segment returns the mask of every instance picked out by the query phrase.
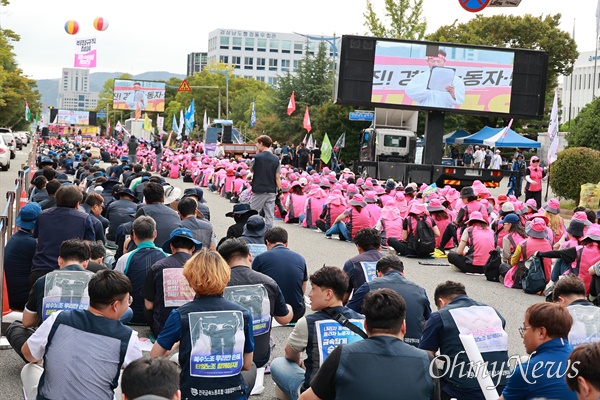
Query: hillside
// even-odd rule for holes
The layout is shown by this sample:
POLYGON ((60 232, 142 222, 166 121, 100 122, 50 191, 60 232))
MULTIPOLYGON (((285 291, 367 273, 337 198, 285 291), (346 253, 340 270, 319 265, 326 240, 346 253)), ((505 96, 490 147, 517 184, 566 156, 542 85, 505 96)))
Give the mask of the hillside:
MULTIPOLYGON (((58 94, 59 79, 43 79, 41 80, 37 80, 38 89, 41 94, 41 102, 45 105, 56 107, 58 94)), ((116 72, 112 73, 108 72, 94 72, 90 74, 90 91, 95 92, 100 92, 107 79, 120 77, 124 72, 116 72)), ((134 79, 145 80, 165 81, 172 77, 183 79, 187 76, 181 74, 177 74, 164 71, 151 71, 138 74, 133 76, 134 79)))

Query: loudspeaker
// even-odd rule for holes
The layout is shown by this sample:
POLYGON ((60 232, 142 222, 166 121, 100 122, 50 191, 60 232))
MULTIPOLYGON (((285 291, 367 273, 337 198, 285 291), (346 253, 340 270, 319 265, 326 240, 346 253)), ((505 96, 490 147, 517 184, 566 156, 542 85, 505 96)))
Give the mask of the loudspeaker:
POLYGON ((222 143, 233 143, 232 138, 232 125, 223 125, 222 128, 223 133, 222 134, 222 143))
POLYGON ((42 130, 42 137, 48 137, 49 135, 49 131, 48 127, 43 127, 42 130))

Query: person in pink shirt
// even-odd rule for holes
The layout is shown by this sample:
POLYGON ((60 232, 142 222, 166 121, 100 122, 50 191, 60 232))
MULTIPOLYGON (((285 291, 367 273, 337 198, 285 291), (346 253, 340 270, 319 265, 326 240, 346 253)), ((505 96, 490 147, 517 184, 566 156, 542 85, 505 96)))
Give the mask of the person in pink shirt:
POLYGON ((401 239, 403 234, 403 219, 397 206, 395 200, 389 200, 384 206, 381 211, 380 219, 376 225, 376 229, 380 231, 384 240, 385 245, 388 245, 388 239, 391 238, 401 239))
POLYGON ((368 203, 366 208, 370 214, 370 224, 374 227, 379 220, 381 213, 381 209, 378 203, 378 198, 375 191, 366 191, 364 194, 365 201, 368 203))
POLYGON ((452 251, 448 253, 448 261, 464 273, 479 274, 483 274, 483 268, 489 257, 490 251, 495 250, 494 233, 489 227, 487 222, 480 211, 473 211, 470 215, 469 219, 466 223, 466 228, 463 232, 456 252, 452 251))
MULTIPOLYGON (((440 232, 443 232, 449 224, 453 221, 456 216, 454 213, 445 208, 439 198, 434 198, 427 204, 427 209, 434 220, 440 232)), ((446 244, 445 249, 452 249, 455 245, 453 241, 451 241, 446 244)), ((436 248, 439 247, 441 239, 441 235, 436 238, 436 248)))

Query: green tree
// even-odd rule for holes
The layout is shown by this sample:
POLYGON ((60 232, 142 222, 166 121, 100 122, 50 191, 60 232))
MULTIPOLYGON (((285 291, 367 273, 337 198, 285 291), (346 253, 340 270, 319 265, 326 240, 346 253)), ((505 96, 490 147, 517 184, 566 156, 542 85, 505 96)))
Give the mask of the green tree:
POLYGON ((552 164, 549 184, 553 192, 558 196, 574 200, 579 203, 580 197, 581 185, 588 183, 596 183, 600 181, 600 152, 586 147, 571 147, 558 153, 557 160, 552 164))
POLYGON ((392 38, 418 40, 423 39, 427 25, 425 20, 422 15, 423 0, 384 0, 385 4, 385 16, 389 21, 389 27, 378 17, 374 9, 372 0, 366 0, 367 10, 363 15, 365 18, 364 26, 368 28, 368 33, 380 38, 392 38))
POLYGON ((571 132, 566 137, 570 147, 588 147, 596 150, 600 150, 600 98, 598 98, 585 106, 579 113, 575 119, 571 121, 571 132))

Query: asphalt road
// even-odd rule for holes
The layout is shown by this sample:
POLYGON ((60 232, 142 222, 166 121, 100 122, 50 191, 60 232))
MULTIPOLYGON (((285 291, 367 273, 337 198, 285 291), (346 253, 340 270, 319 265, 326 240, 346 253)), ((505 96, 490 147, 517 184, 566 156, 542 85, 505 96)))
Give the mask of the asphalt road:
MULTIPOLYGON (((506 330, 509 336, 509 355, 526 355, 518 329, 523 323, 524 312, 529 305, 544 300, 543 297, 525 294, 519 290, 508 289, 498 283, 487 282, 483 276, 468 276, 460 272, 450 265, 442 266, 420 265, 416 259, 403 257, 406 277, 424 287, 428 294, 434 310, 432 295, 437 284, 449 280, 459 281, 465 284, 468 295, 474 299, 494 307, 506 318, 506 330)), ((357 254, 356 247, 351 243, 325 239, 323 233, 276 221, 277 225, 284 226, 289 232, 289 248, 305 256, 310 274, 325 264, 329 265, 342 266, 347 259, 357 254)), ((20 370, 24 364, 11 349, 0 351, 0 399, 22 399, 20 370)), ((211 216, 216 235, 220 238, 225 234, 228 226, 233 223, 232 219, 225 217, 225 213, 231 210, 232 206, 227 200, 205 190, 205 197, 211 210, 211 216)), ((5 193, 13 188, 18 166, 28 157, 24 154, 18 154, 9 172, 0 172, 0 192, 5 193)), ((272 336, 276 345, 274 357, 282 356, 286 339, 292 329, 287 327, 278 327, 273 329, 272 336)), ((265 391, 260 395, 251 397, 258 399, 274 399, 274 385, 268 374, 265 378, 265 391)), ((179 180, 170 182, 183 189, 192 186, 179 180)), ((495 195, 506 193, 506 186, 494 190, 495 195)), ((0 209, 4 209, 5 194, 0 201, 0 209)), ((446 262, 445 258, 436 261, 446 262)))

